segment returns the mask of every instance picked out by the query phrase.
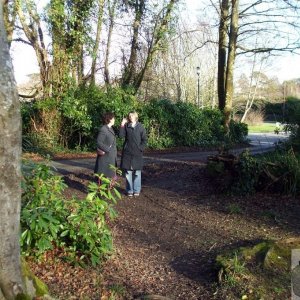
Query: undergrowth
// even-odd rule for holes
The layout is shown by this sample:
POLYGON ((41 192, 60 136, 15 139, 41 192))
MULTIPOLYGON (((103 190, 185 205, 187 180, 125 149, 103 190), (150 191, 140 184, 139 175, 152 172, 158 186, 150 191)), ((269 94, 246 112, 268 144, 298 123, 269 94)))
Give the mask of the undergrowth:
POLYGON ((71 199, 64 199, 63 192, 66 187, 61 176, 56 176, 48 165, 42 164, 24 163, 23 171, 21 219, 21 244, 22 250, 25 255, 33 255, 40 256, 48 250, 59 249, 65 259, 82 265, 87 264, 98 265, 108 255, 113 251, 111 230, 107 224, 107 218, 113 218, 117 215, 114 206, 121 196, 116 188, 117 182, 101 176, 101 186, 94 182, 91 182, 88 187, 88 194, 84 200, 80 200, 74 197, 71 199))

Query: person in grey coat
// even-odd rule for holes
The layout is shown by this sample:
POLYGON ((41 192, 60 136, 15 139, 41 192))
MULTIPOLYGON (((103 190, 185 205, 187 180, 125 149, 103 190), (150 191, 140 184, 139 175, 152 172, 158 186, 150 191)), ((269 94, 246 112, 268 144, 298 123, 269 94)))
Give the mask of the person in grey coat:
POLYGON ((115 167, 117 166, 117 156, 116 137, 114 131, 112 127, 115 122, 115 117, 113 113, 109 112, 103 115, 102 119, 104 124, 99 130, 97 138, 97 149, 104 151, 103 155, 97 154, 97 157, 94 170, 94 173, 98 174, 102 174, 106 177, 110 178, 114 178, 116 175, 115 169, 111 168, 111 165, 115 167))
POLYGON ((121 126, 119 133, 119 137, 125 138, 122 154, 121 161, 121 168, 125 174, 126 180, 126 191, 128 196, 139 196, 141 189, 141 171, 143 167, 143 153, 147 143, 147 137, 146 132, 142 124, 138 120, 138 115, 135 111, 128 114, 128 121, 125 117, 122 121, 121 126))

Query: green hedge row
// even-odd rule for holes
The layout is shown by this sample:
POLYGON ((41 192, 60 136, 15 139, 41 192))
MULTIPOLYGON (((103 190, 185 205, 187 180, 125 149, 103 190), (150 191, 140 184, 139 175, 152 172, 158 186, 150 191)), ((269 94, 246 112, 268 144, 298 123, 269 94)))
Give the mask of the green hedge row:
POLYGON ((101 124, 101 115, 106 111, 113 111, 116 115, 116 131, 122 119, 132 110, 138 111, 140 120, 146 128, 149 138, 148 146, 151 148, 162 148, 180 146, 201 146, 206 147, 215 146, 225 142, 235 143, 239 143, 244 141, 247 135, 247 125, 232 121, 230 125, 230 135, 225 137, 225 133, 223 125, 223 115, 218 109, 200 109, 195 105, 188 103, 177 102, 175 103, 168 100, 155 100, 144 103, 138 100, 130 91, 126 91, 119 88, 110 88, 107 90, 97 87, 89 87, 70 91, 59 101, 56 99, 49 99, 23 105, 22 109, 24 141, 25 150, 31 150, 33 144, 39 143, 50 144, 40 138, 37 142, 34 141, 33 128, 30 121, 40 115, 41 110, 45 114, 55 108, 60 117, 60 123, 61 125, 59 134, 65 145, 70 149, 78 148, 92 151, 95 147, 95 141, 98 129, 101 124))

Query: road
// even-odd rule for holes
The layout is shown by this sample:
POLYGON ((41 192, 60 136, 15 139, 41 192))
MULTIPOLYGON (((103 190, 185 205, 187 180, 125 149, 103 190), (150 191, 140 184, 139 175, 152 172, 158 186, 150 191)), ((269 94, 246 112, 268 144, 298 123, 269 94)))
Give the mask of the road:
POLYGON ((256 147, 264 147, 262 148, 268 147, 272 147, 278 142, 286 140, 288 137, 288 135, 283 133, 276 134, 274 133, 250 133, 248 136, 249 141, 250 139, 250 144, 256 147))
MULTIPOLYGON (((201 151, 197 152, 175 153, 152 154, 148 154, 144 156, 145 164, 156 163, 174 162, 175 163, 189 163, 193 164, 204 165, 208 156, 215 155, 219 152, 217 151, 201 151)), ((274 149, 276 143, 286 140, 289 136, 282 134, 272 134, 252 133, 248 135, 249 141, 250 146, 245 148, 237 149, 230 151, 235 154, 238 154, 247 149, 253 154, 263 153, 274 149)), ((51 161, 52 165, 59 173, 64 174, 71 172, 73 173, 81 172, 82 170, 89 171, 93 172, 95 158, 85 158, 83 159, 74 159, 51 161)))

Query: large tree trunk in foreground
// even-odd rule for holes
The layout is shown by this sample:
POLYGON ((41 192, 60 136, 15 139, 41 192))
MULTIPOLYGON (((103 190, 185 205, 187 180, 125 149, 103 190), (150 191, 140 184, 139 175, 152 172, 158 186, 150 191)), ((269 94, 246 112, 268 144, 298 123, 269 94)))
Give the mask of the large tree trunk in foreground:
POLYGON ((21 146, 21 121, 19 103, 17 92, 13 75, 13 71, 3 19, 3 0, 1 0, 0 5, 0 102, 0 209, 0 234, 1 238, 0 247, 0 299, 14 299, 19 295, 24 293, 24 290, 21 273, 20 258, 20 247, 19 243, 20 233, 19 225, 21 196, 21 187, 20 183, 21 175, 20 168, 21 146))

